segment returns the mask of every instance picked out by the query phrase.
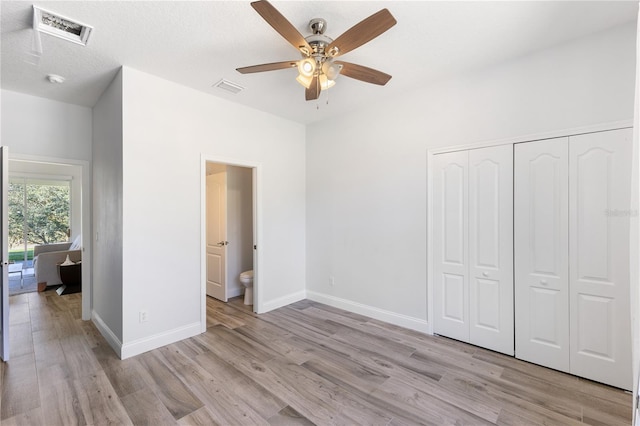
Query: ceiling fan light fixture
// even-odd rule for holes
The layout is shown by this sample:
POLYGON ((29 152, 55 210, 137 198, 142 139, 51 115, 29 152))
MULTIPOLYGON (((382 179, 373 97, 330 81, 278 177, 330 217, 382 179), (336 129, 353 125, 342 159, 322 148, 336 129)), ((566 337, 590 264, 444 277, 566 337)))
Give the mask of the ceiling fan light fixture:
POLYGON ((313 75, 309 76, 304 76, 306 75, 299 74, 295 80, 307 89, 309 89, 311 85, 313 79, 313 75))
POLYGON ((325 76, 330 80, 334 80, 338 77, 343 65, 335 64, 332 59, 328 59, 323 63, 322 67, 322 71, 325 76))
POLYGON ((335 85, 335 81, 331 79, 328 78, 326 74, 321 74, 318 79, 320 86, 321 90, 326 90, 334 86, 335 85))
POLYGON ((314 59, 309 57, 301 60, 298 63, 298 70, 300 75, 307 77, 312 77, 316 70, 316 63, 314 59))

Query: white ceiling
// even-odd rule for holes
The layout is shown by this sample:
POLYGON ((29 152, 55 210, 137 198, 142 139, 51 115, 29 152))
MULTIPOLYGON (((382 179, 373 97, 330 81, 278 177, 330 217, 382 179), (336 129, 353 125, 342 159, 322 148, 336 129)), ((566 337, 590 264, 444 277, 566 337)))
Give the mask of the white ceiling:
POLYGON ((328 23, 327 36, 335 38, 363 19, 383 8, 388 8, 399 23, 379 37, 340 58, 346 61, 375 68, 394 76, 384 88, 341 76, 333 89, 323 93, 319 101, 305 102, 303 88, 295 81, 296 71, 292 69, 244 75, 235 72, 236 67, 296 59, 300 55, 256 13, 247 1, 35 1, 36 5, 92 26, 94 30, 87 48, 47 35, 42 35, 43 54, 37 66, 26 62, 32 43, 32 1, 1 1, 1 86, 5 89, 92 107, 122 64, 195 89, 302 123, 322 120, 376 101, 381 101, 432 83, 446 76, 482 68, 637 19, 638 1, 496 2, 472 1, 272 1, 273 5, 304 35, 309 35, 308 20, 322 16, 328 23), (246 88, 237 96, 211 86, 223 77, 246 88), (46 79, 48 73, 63 75, 67 81, 61 85, 50 84, 46 79))

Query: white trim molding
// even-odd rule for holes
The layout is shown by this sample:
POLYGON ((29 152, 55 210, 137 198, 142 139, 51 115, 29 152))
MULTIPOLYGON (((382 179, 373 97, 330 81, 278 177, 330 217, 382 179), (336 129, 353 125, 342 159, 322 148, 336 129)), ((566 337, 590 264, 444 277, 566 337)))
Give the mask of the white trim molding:
POLYGON ((82 293, 81 297, 82 311, 81 316, 84 321, 92 319, 93 312, 92 293, 93 289, 92 272, 93 263, 92 258, 92 169, 92 163, 88 160, 31 155, 10 152, 9 156, 11 160, 39 163, 47 163, 71 166, 77 166, 81 168, 81 219, 82 249, 83 266, 82 269, 82 293))
POLYGON ((118 357, 122 359, 122 343, 115 333, 111 330, 97 313, 93 309, 91 313, 91 318, 96 327, 111 347, 116 353, 118 357))
POLYGON ((312 291, 307 291, 307 298, 311 300, 337 308, 363 315, 385 322, 409 329, 428 334, 431 334, 428 322, 423 319, 413 317, 366 305, 329 295, 312 291))
MULTIPOLYGON (((262 163, 242 160, 234 158, 223 157, 204 153, 200 153, 201 168, 200 175, 200 195, 201 205, 200 212, 201 244, 201 263, 200 267, 201 285, 201 314, 200 333, 206 332, 206 301, 207 297, 206 290, 206 168, 207 162, 212 162, 252 169, 252 190, 254 246, 259 247, 262 235, 262 186, 262 163)), ((262 288, 259 270, 262 263, 262 254, 259 249, 254 251, 254 283, 254 312, 259 313, 267 311, 262 302, 262 288)), ((228 297, 234 297, 235 292, 231 291, 228 297)))
POLYGON ((599 132, 633 127, 633 120, 618 121, 566 129, 561 129, 547 132, 530 134, 526 135, 493 140, 481 141, 469 144, 445 146, 435 148, 428 150, 429 154, 438 154, 457 151, 481 148, 500 145, 520 143, 569 136, 574 136, 582 134, 599 132))
POLYGON ((126 343, 123 344, 121 348, 120 358, 123 360, 166 345, 195 336, 201 333, 199 321, 175 329, 149 336, 126 343))
POLYGON ((260 314, 268 312, 288 305, 305 299, 307 298, 307 292, 305 290, 294 293, 266 302, 262 304, 262 310, 258 312, 260 314))

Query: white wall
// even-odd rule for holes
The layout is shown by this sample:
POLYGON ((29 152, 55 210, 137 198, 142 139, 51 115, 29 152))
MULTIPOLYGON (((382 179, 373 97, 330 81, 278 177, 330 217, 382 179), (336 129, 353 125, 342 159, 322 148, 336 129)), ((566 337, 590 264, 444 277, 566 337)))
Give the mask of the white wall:
POLYGON ((260 182, 262 226, 258 243, 261 258, 259 282, 265 309, 271 309, 295 299, 304 297, 305 273, 305 135, 304 126, 238 105, 126 67, 123 71, 123 127, 124 131, 123 150, 123 339, 127 356, 200 331, 201 297, 201 155, 229 158, 260 165, 260 182), (140 310, 148 311, 149 322, 139 323, 140 310))
POLYGON ((120 346, 123 340, 123 209, 122 201, 123 193, 123 162, 122 75, 121 71, 95 105, 93 111, 93 245, 94 249, 93 264, 93 309, 92 316, 96 324, 116 352, 120 353, 120 346))
POLYGON ((9 146, 11 159, 12 154, 18 154, 65 159, 91 160, 92 118, 92 112, 91 108, 69 104, 10 91, 1 90, 2 126, 1 131, 2 145, 9 146))
MULTIPOLYGON (((33 161, 41 161, 75 165, 82 168, 82 184, 81 195, 82 201, 83 257, 86 261, 91 259, 92 251, 90 234, 91 222, 91 171, 90 162, 92 158, 92 112, 91 108, 64 103, 5 90, 0 92, 1 100, 1 144, 9 147, 9 158, 33 161)), ((91 308, 91 290, 86 288, 91 283, 91 269, 85 267, 82 272, 83 278, 83 288, 82 303, 83 319, 89 319, 91 308)), ((74 182, 74 199, 78 199, 78 182, 74 182)), ((75 212, 73 220, 81 218, 75 212)), ((71 227, 77 228, 77 223, 71 227)))
POLYGON ((590 125, 632 118, 635 64, 635 23, 585 38, 472 74, 441 82, 409 93, 393 102, 373 105, 366 109, 331 120, 331 138, 324 137, 327 123, 318 123, 307 127, 307 289, 310 297, 420 330, 427 330, 426 211, 427 149, 457 145, 590 125), (330 286, 330 275, 336 280, 334 286, 330 286))

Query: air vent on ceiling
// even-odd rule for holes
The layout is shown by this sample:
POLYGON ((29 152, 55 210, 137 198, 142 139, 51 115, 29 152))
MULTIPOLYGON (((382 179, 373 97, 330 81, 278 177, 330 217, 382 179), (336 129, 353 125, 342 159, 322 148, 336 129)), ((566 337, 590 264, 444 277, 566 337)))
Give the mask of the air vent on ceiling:
POLYGON ((93 27, 87 25, 70 19, 50 11, 38 7, 34 5, 34 29, 43 33, 49 34, 69 41, 86 46, 92 31, 93 27))
POLYGON ((214 84, 213 87, 216 87, 230 92, 236 94, 245 89, 241 86, 237 84, 224 79, 221 79, 221 80, 214 84))

